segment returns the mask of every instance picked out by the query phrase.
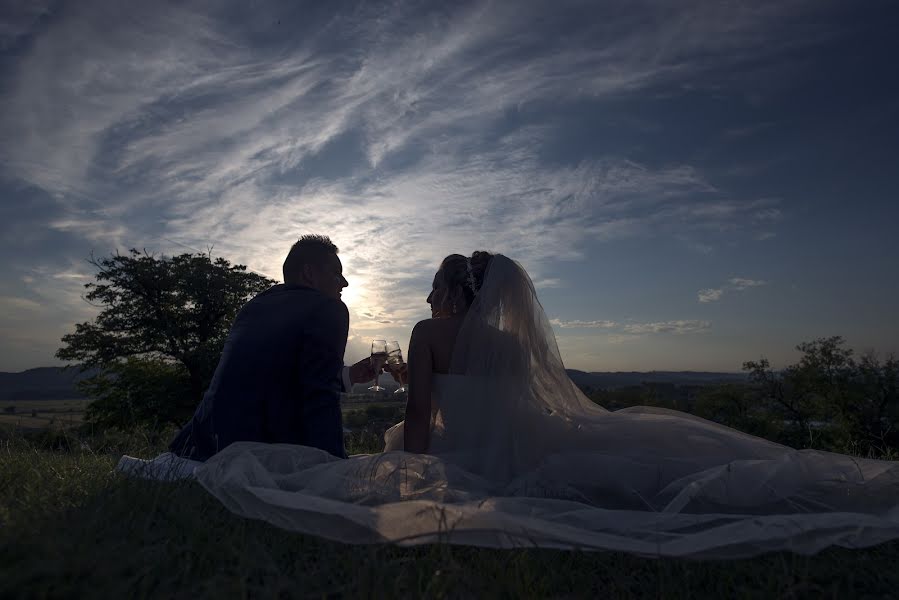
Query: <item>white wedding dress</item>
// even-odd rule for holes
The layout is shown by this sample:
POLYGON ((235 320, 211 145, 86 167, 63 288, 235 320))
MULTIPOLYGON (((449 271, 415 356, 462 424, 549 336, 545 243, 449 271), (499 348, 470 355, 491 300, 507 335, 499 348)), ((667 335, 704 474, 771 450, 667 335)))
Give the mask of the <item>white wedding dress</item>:
POLYGON ((685 413, 641 406, 609 413, 586 398, 567 377, 549 324, 524 270, 511 259, 496 255, 456 341, 450 374, 433 376, 431 438, 427 456, 402 452, 402 423, 387 432, 385 453, 338 459, 318 449, 287 445, 235 443, 194 471, 199 482, 233 512, 289 529, 348 543, 389 542, 406 545, 439 542, 491 547, 543 547, 625 551, 644 555, 737 558, 780 549, 810 554, 831 545, 863 547, 899 538, 899 463, 856 458, 822 451, 798 451, 685 413))

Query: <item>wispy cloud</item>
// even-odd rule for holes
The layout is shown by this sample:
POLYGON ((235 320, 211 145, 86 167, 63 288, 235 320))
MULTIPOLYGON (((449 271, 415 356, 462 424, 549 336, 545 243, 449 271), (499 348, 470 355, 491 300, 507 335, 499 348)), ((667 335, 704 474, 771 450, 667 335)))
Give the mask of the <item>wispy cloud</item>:
POLYGON ((745 290, 750 288, 768 285, 768 281, 750 279, 746 278, 730 278, 725 286, 718 288, 712 288, 699 290, 698 295, 699 302, 704 303, 715 302, 721 299, 726 292, 736 292, 745 290))
POLYGON ((166 253, 206 248, 276 278, 287 246, 303 232, 327 232, 338 242, 351 285, 345 295, 359 332, 406 328, 424 315, 429 279, 443 255, 482 248, 505 252, 525 265, 541 289, 567 284, 552 267, 556 262, 583 258, 587 244, 668 235, 709 253, 719 232, 764 236, 782 219, 779 199, 739 196, 686 160, 639 160, 612 146, 548 160, 548 148, 559 144, 558 117, 580 103, 598 107, 631 94, 680 93, 705 73, 747 63, 816 39, 774 35, 784 18, 807 4, 803 2, 717 7, 704 2, 584 5, 573 4, 551 9, 537 2, 433 6, 402 2, 338 6, 314 16, 306 7, 274 24, 287 9, 283 4, 237 8, 227 13, 199 4, 136 6, 88 0, 57 12, 30 9, 0 34, 1 44, 32 36, 5 74, 0 99, 0 138, 16 141, 0 145, 0 176, 45 189, 56 204, 44 227, 78 238, 99 252, 135 245, 166 253), (567 34, 550 37, 532 27, 537 21, 567 34))
POLYGON ((591 321, 575 320, 563 320, 556 318, 549 321, 553 326, 562 329, 598 329, 636 336, 650 334, 673 334, 678 335, 708 331, 711 327, 710 321, 696 320, 678 320, 640 323, 630 322, 621 323, 607 320, 595 320, 591 321))
POLYGON ((728 281, 734 290, 740 291, 744 290, 748 288, 761 286, 769 284, 767 281, 742 278, 733 278, 728 281))
MULTIPOLYGON (((511 108, 614 95, 681 78, 696 70, 708 68, 715 49, 729 49, 718 61, 738 60, 765 35, 765 26, 791 7, 711 11, 709 7, 657 5, 666 16, 636 29, 628 24, 628 11, 609 10, 603 19, 564 22, 572 34, 551 45, 529 27, 540 6, 491 4, 422 16, 403 4, 339 14, 316 24, 298 44, 286 41, 271 51, 242 44, 228 20, 218 21, 187 5, 140 11, 84 2, 49 25, 22 63, 13 93, 6 97, 1 132, 22 142, 3 156, 12 173, 54 191, 97 198, 116 192, 120 209, 153 198, 172 211, 172 201, 207 201, 250 180, 262 185, 274 175, 300 168, 305 160, 348 131, 357 132, 370 168, 402 150, 467 152, 511 108), (401 15, 419 18, 414 36, 403 29, 401 15)), ((551 19, 566 20, 559 12, 551 19)))
POLYGON ((7 0, 0 11, 0 52, 15 46, 23 37, 31 32, 40 18, 49 12, 50 2, 41 0, 7 0))
POLYGON ((711 328, 711 323, 707 321, 695 320, 678 320, 674 321, 628 324, 623 326, 624 332, 632 334, 651 334, 670 333, 679 335, 681 334, 696 333, 706 331, 711 328))
POLYGON ((620 327, 617 322, 606 320, 594 320, 590 321, 578 320, 563 320, 557 318, 549 320, 553 326, 564 329, 614 329, 620 327))
POLYGON ((0 297, 0 309, 4 314, 17 313, 21 311, 28 313, 32 313, 36 311, 40 311, 42 307, 40 303, 30 299, 18 297, 0 297))
POLYGON ((709 288, 705 289, 699 290, 698 295, 699 302, 703 303, 714 302, 719 300, 723 296, 724 292, 724 288, 709 288))

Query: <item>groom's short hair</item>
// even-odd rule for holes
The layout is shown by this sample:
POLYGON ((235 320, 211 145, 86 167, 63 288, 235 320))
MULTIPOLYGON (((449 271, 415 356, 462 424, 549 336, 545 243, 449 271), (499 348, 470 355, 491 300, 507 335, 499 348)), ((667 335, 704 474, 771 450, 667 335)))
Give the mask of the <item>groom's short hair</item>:
POLYGON ((303 267, 308 264, 318 265, 323 263, 328 255, 337 255, 338 249, 328 236, 313 234, 301 236, 292 246, 283 264, 282 270, 285 283, 291 283, 301 278, 303 273, 303 267))

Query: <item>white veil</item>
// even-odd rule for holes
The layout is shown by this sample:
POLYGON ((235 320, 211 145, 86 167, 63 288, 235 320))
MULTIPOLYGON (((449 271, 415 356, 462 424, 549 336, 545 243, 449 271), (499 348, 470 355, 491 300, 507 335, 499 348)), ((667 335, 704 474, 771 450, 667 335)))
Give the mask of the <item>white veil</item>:
POLYGON ((586 398, 567 375, 549 322, 538 300, 531 280, 518 263, 502 255, 491 258, 483 281, 467 314, 455 343, 450 369, 450 376, 439 393, 437 414, 432 425, 431 453, 440 456, 451 456, 454 462, 497 483, 505 483, 533 470, 549 455, 559 450, 557 442, 570 440, 569 434, 589 420, 607 412, 586 398))
POLYGON ((830 545, 864 547, 899 537, 899 462, 858 459, 828 452, 798 451, 681 412, 643 407, 610 412, 590 402, 567 376, 549 323, 525 271, 513 260, 495 255, 457 339, 449 375, 436 377, 431 443, 428 456, 396 451, 339 460, 320 450, 298 446, 234 443, 195 472, 200 483, 236 514, 264 520, 284 528, 349 543, 392 542, 402 544, 444 542, 491 547, 531 546, 617 550, 655 556, 742 557, 782 549, 810 554, 830 545))

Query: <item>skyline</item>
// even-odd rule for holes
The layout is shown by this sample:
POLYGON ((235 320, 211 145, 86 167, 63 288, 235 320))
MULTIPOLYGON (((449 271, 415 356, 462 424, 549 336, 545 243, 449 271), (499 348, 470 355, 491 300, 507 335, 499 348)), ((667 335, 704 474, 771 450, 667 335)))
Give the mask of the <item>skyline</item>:
POLYGON ((330 3, 326 7, 193 3, 122 7, 114 2, 10 3, 0 14, 0 188, 5 261, 0 271, 0 372, 54 365, 61 336, 98 312, 81 299, 83 284, 93 279, 87 258, 137 247, 162 255, 206 250, 280 281, 281 261, 302 233, 326 233, 337 243, 350 286, 343 292, 351 317, 346 363, 364 357, 371 337, 399 339, 405 351, 413 324, 429 316, 426 300, 434 272, 445 254, 486 249, 517 259, 533 277, 567 367, 589 371, 740 370, 742 362, 767 356, 778 369, 795 359, 798 342, 839 334, 857 351, 899 352, 899 326, 895 322, 899 249, 895 242, 899 85, 892 59, 899 51, 899 10, 880 0, 860 6, 834 2, 792 1, 760 4, 652 1, 555 4, 492 2, 444 6, 407 3, 330 3))

